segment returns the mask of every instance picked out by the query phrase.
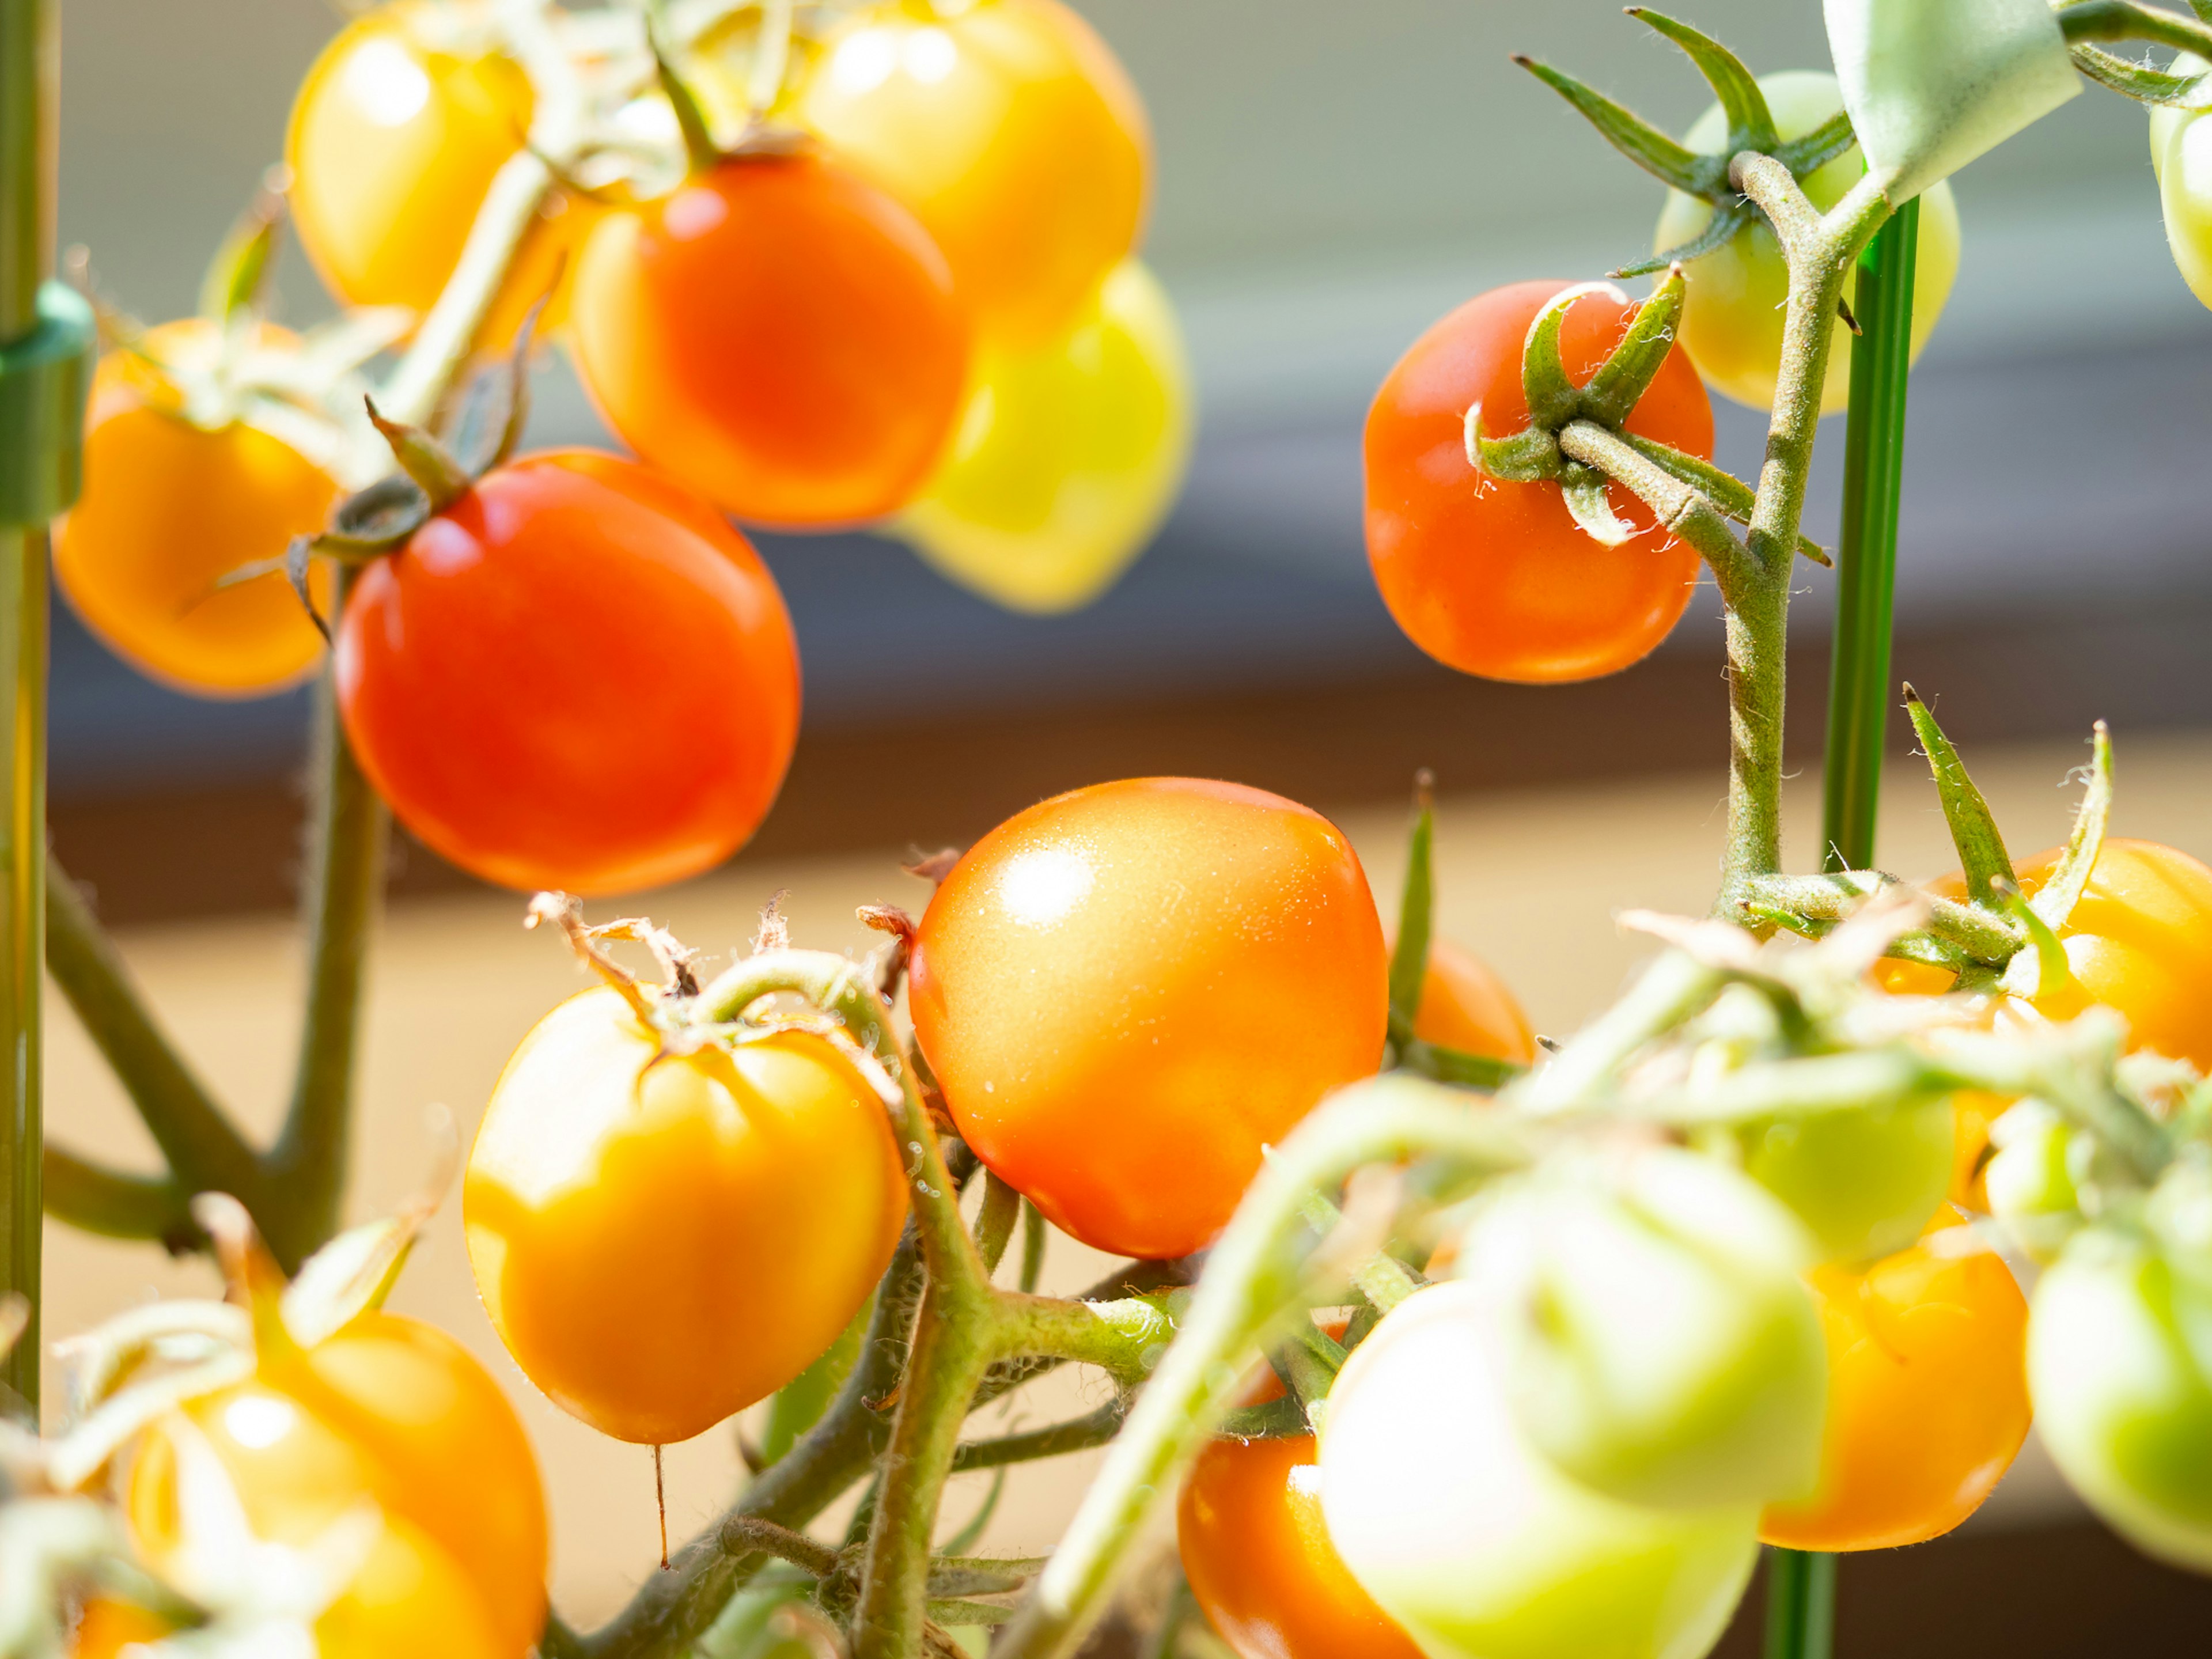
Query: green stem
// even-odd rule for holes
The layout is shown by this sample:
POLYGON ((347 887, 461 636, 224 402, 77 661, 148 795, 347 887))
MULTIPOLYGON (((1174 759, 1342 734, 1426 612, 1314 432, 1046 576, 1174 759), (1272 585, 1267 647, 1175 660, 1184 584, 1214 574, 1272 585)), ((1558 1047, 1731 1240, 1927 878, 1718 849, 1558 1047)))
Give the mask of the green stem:
POLYGON ((1890 678, 1893 601, 1903 463, 1919 204, 1909 201, 1870 242, 1860 259, 1855 310, 1862 331, 1853 344, 1828 714, 1822 860, 1826 871, 1868 869, 1874 862, 1875 812, 1893 690, 1890 678))
POLYGON ((1829 1659, 1832 1654, 1836 1571, 1835 1556, 1771 1547, 1767 1551, 1765 1659, 1829 1659))
POLYGON ((190 1194, 172 1177, 147 1177, 111 1170, 48 1142, 44 1148, 44 1200, 46 1212, 80 1229, 102 1237, 175 1245, 196 1242, 199 1234, 189 1211, 190 1194))
POLYGON ((1088 1414, 1042 1428, 981 1440, 963 1442, 957 1449, 952 1466, 955 1472, 997 1468, 1061 1455, 1097 1447, 1111 1440, 1126 1420, 1128 1409, 1127 1397, 1119 1395, 1088 1414))
POLYGON ((2081 0, 2059 9, 2057 19, 2068 42, 2137 40, 2171 47, 2212 59, 2212 25, 2158 8, 2123 0, 2081 0))

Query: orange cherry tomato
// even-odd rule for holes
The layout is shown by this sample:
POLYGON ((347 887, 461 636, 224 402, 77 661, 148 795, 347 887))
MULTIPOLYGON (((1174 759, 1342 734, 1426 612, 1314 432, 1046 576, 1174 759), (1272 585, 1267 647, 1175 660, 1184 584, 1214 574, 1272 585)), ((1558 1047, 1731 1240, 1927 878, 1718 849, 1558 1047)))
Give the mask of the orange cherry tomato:
POLYGON ((468 1254, 487 1312, 520 1367, 558 1405, 611 1437, 639 1443, 674 1443, 701 1433, 796 1377, 849 1323, 888 1265, 906 1215, 903 1169, 883 1103, 851 1064, 822 1037, 794 1031, 730 1048, 713 1045, 669 1055, 615 990, 600 987, 562 1003, 523 1040, 497 1083, 471 1154, 463 1189, 468 1254))
MULTIPOLYGON (((239 422, 210 430, 185 419, 156 363, 211 368, 222 346, 216 326, 196 318, 149 330, 140 355, 117 353, 102 359, 94 378, 86 422, 83 494, 56 528, 53 557, 58 585, 81 617, 110 647, 151 677, 204 696, 264 695, 301 678, 321 656, 322 640, 280 570, 222 589, 217 580, 248 564, 280 558, 294 537, 321 530, 342 487, 325 468, 277 436, 239 422)), ((292 337, 279 330, 264 330, 270 344, 292 337)))
MULTIPOLYGON (((2032 1417, 2024 1370, 2027 1306, 2008 1267, 1993 1253, 1945 1256, 1925 1237, 1918 1245, 1861 1269, 1833 1263, 1814 1269, 1810 1280, 1820 1303, 1830 1354, 1829 1397, 1820 1486, 1809 1501, 1768 1508, 1760 1522, 1765 1542, 1803 1550, 1836 1552, 1894 1547, 1938 1537, 1962 1522, 1994 1490, 2023 1443, 2032 1417)), ((1955 1214, 1945 1214, 1930 1233, 1960 1224, 1955 1214)))
POLYGON ((67 1650, 71 1659, 126 1659, 134 1645, 153 1644, 171 1634, 173 1628, 167 1621, 143 1608, 104 1598, 95 1598, 84 1604, 67 1650))
POLYGON ((1152 143, 1143 103, 1119 61, 1085 19, 1054 0, 985 0, 961 6, 894 0, 861 10, 830 37, 799 102, 799 114, 843 161, 910 207, 942 248, 981 331, 1009 343, 1035 345, 1065 331, 1101 279, 1133 248, 1145 209, 1152 143))
POLYGON ((304 1355, 264 1363, 256 1378, 197 1399, 148 1430, 129 1473, 125 1505, 135 1543, 157 1575, 193 1544, 191 1515, 179 1504, 185 1424, 222 1464, 257 1537, 302 1547, 367 1503, 380 1513, 380 1527, 365 1564, 316 1623, 323 1659, 368 1659, 404 1652, 522 1659, 542 1633, 548 1548, 544 1494, 528 1439, 504 1393, 478 1363, 446 1334, 414 1320, 369 1311, 304 1355))
POLYGON ((1536 1048, 1534 1035, 1521 1006, 1502 979, 1482 959, 1449 940, 1437 936, 1431 939, 1427 969, 1413 1026, 1416 1038, 1443 1047, 1525 1065, 1533 1063, 1536 1048))
MULTIPOLYGON (((1386 377, 1368 416, 1365 433, 1366 539, 1370 565, 1386 604, 1400 626, 1428 654, 1462 672, 1505 681, 1553 683, 1590 678, 1621 670, 1650 653, 1680 619, 1698 577, 1698 558, 1688 544, 1658 534, 1648 510, 1618 486, 1610 491, 1615 514, 1643 534, 1607 549, 1576 526, 1556 483, 1508 483, 1478 477, 1465 457, 1464 416, 1480 403, 1487 436, 1509 437, 1529 422, 1521 369, 1524 338, 1534 318, 1567 283, 1532 281, 1492 290, 1458 307, 1419 339, 1386 377)), ((1673 352, 1626 425, 1629 430, 1709 459, 1713 433, 1710 398, 1684 354, 1673 352)), ((1615 343, 1635 308, 1626 297, 1588 295, 1570 309, 1560 336, 1563 361, 1573 379, 1586 382, 1615 343)))
POLYGON ((969 329, 943 256, 910 213, 872 185, 811 155, 750 155, 730 159, 662 199, 606 214, 585 246, 575 278, 572 340, 580 375, 603 416, 630 447, 744 520, 793 527, 823 527, 873 520, 902 507, 926 482, 959 413, 967 375, 969 329))
POLYGON ((367 568, 350 596, 337 632, 337 688, 345 728, 366 771, 408 828, 441 854, 482 878, 525 890, 612 892, 678 880, 716 865, 750 837, 772 804, 795 743, 800 697, 796 647, 778 590, 751 546, 705 502, 649 471, 610 455, 574 449, 524 457, 493 471, 391 556, 367 568))
POLYGON ((1207 781, 1155 777, 1093 786, 1048 799, 1005 822, 969 850, 939 887, 919 927, 909 981, 915 1031, 966 1144, 1066 1232, 1101 1250, 1157 1259, 1183 1255, 1205 1245, 1227 1221, 1263 1157, 1328 1091, 1375 1071, 1387 1029, 1387 966, 1381 927, 1362 867, 1341 831, 1307 808, 1259 790, 1207 781))
MULTIPOLYGON (((398 305, 424 314, 449 282, 494 177, 528 137, 535 98, 523 67, 499 52, 488 8, 441 0, 397 0, 358 15, 325 46, 303 82, 291 113, 286 140, 290 213, 302 246, 327 289, 349 305, 398 305)), ((504 348, 532 306, 554 289, 595 215, 582 205, 557 197, 527 238, 478 341, 491 349, 504 348)), ((549 331, 560 321, 563 296, 558 295, 539 321, 549 331)))

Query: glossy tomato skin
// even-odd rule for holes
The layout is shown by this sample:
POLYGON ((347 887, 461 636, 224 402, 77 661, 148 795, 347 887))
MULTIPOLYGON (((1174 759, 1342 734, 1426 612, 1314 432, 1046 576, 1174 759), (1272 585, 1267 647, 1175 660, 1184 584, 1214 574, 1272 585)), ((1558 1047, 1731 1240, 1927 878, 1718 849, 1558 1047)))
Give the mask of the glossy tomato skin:
MULTIPOLYGON (((281 558, 294 537, 320 531, 342 489, 325 467, 271 434, 238 422, 211 431, 184 420, 156 368, 129 353, 104 357, 94 377, 85 430, 83 494, 56 528, 53 555, 56 580, 80 617, 111 647, 150 676, 201 696, 262 696, 299 680, 322 656, 322 640, 280 570, 218 591, 218 579, 248 564, 281 558)), ((222 346, 214 325, 194 319, 149 330, 141 349, 156 362, 211 367, 222 346)), ((273 345, 290 337, 270 328, 264 341, 273 345)))
POLYGON ((822 1037, 794 1032, 731 1049, 710 1047, 655 1061, 659 1045, 613 989, 599 987, 555 1008, 517 1048, 495 1088, 471 1152, 463 1188, 471 1265, 492 1322, 524 1372, 560 1406, 609 1436, 638 1443, 672 1443, 695 1437, 791 1381, 845 1328, 887 1267, 906 1215, 902 1168, 882 1102, 851 1065, 822 1037))
POLYGON ((610 426, 639 454, 744 520, 799 529, 870 521, 905 504, 934 467, 958 414, 969 368, 969 326, 943 256, 909 213, 877 187, 813 155, 733 157, 661 199, 605 215, 584 246, 575 279, 571 340, 585 386, 610 426))
POLYGON ((1147 197, 1152 141, 1141 100, 1122 66, 1086 21, 1055 0, 992 0, 943 9, 894 1, 860 10, 830 38, 799 103, 799 113, 840 158, 911 208, 942 249, 981 333, 1016 348, 1037 346, 1067 329, 1099 281, 1134 247, 1147 197))
POLYGON ((1001 824, 969 851, 940 886, 920 926, 909 980, 915 1030, 966 1144, 1066 1232, 1099 1249, 1151 1258, 1178 1257, 1204 1246, 1226 1222, 1271 1146, 1331 1090, 1375 1071, 1387 1029, 1387 968, 1380 925, 1361 865, 1340 831, 1310 810, 1262 791, 1206 781, 1153 777, 1095 786, 1046 800, 1001 824))
POLYGON ((1151 272, 1132 259, 1111 272, 1066 332, 1034 348, 985 347, 979 350, 974 382, 951 444, 925 489, 898 518, 896 528, 933 568, 998 603, 1021 611, 1051 614, 1094 600, 1150 543, 1179 491, 1187 470, 1194 422, 1189 370, 1172 304, 1151 272))
POLYGON ((795 643, 778 589, 756 553, 707 503, 643 467, 593 451, 556 451, 521 458, 489 474, 396 554, 366 568, 349 597, 337 635, 337 685, 347 733, 365 769, 407 827, 441 854, 484 878, 521 889, 604 894, 658 884, 710 869, 749 838, 772 804, 796 740, 800 690, 795 643))
POLYGON ((360 1659, 410 1650, 492 1659, 524 1659, 543 1630, 548 1543, 544 1495, 528 1439, 500 1386, 449 1336, 417 1321, 370 1311, 303 1356, 264 1365, 257 1378, 196 1400, 148 1431, 130 1471, 125 1504, 134 1538, 155 1573, 191 1543, 178 1503, 179 1462, 188 1432, 221 1462, 258 1537, 304 1546, 366 1501, 380 1511, 381 1528, 364 1566, 316 1624, 325 1659, 360 1659))
MULTIPOLYGON (((1523 342, 1533 318, 1566 283, 1531 281, 1492 290, 1468 302, 1431 327, 1400 360, 1377 392, 1364 428, 1366 544, 1372 572, 1394 619, 1425 653, 1459 671, 1502 681, 1559 684, 1615 672, 1647 655, 1680 619, 1698 576, 1698 559, 1688 544, 1659 535, 1648 512, 1619 487, 1611 491, 1615 514, 1643 532, 1609 550, 1576 526, 1555 483, 1512 483, 1479 477, 1466 459, 1463 418, 1480 402, 1486 434, 1503 437, 1526 428, 1528 420, 1521 368, 1523 342)), ((1713 441, 1710 401, 1685 356, 1671 353, 1626 428, 1708 459, 1713 441)), ((1626 294, 1587 295, 1571 308, 1560 335, 1564 362, 1577 382, 1586 381, 1617 342, 1634 308, 1626 294)))
POLYGON ((1431 942, 1427 969, 1413 1023, 1414 1036, 1423 1041, 1463 1052, 1528 1065, 1535 1059, 1536 1042, 1528 1018, 1506 983, 1481 958, 1448 939, 1435 936, 1431 942))
MULTIPOLYGON (((1770 409, 1777 386, 1788 284, 1786 264, 1771 228, 1761 219, 1717 249, 1688 264, 1680 343, 1710 388, 1752 408, 1770 409)), ((1940 181, 1920 194, 1921 218, 1917 239, 1911 356, 1916 361, 1939 318, 1954 281, 1960 257, 1960 228, 1955 200, 1948 181, 1940 181)), ((1826 72, 1787 71, 1759 79, 1783 140, 1801 137, 1843 110, 1838 79, 1826 72)), ((1702 232, 1716 210, 1705 200, 1670 190, 1655 234, 1655 252, 1681 246, 1702 232)), ((1808 198, 1822 210, 1832 207, 1867 171, 1856 147, 1811 174, 1803 183, 1808 198)), ((1838 318, 1821 398, 1822 414, 1839 413, 1847 406, 1850 357, 1847 329, 1838 318)), ((1727 142, 1727 118, 1716 103, 1690 128, 1684 143, 1693 152, 1716 154, 1727 142)))
MULTIPOLYGON (((1862 1270, 1834 1263, 1814 1270, 1810 1280, 1820 1302, 1829 1352, 1829 1401, 1819 1490, 1803 1504, 1771 1506, 1761 1516, 1761 1536, 1767 1543, 1803 1550, 1842 1552, 1901 1547, 1939 1536, 1960 1524, 1995 1489, 2024 1442, 2031 1415, 2025 1373, 2027 1307, 2008 1267, 1992 1252, 1948 1256, 1925 1241, 1862 1270)), ((1938 1218, 1935 1232, 1959 1224, 1954 1213, 1938 1218)))

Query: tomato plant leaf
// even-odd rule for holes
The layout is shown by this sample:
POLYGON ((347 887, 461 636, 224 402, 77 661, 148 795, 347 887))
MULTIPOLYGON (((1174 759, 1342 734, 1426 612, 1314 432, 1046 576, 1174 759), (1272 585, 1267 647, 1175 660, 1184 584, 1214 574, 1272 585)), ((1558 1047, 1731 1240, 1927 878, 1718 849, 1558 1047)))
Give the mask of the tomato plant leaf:
POLYGON ((1996 884, 2002 882, 2016 890, 2018 884, 2008 852, 1988 804, 1969 776, 1959 755, 1927 706, 1909 684, 1904 688, 1908 714, 1928 758, 1953 841, 1960 858, 1971 901, 1996 908, 2005 908, 1996 884))
POLYGON ((2068 921, 2091 878, 2106 839, 2113 794, 2113 757, 2109 730, 2101 720, 2094 726, 2092 764, 2068 844, 2043 884, 2029 903, 2037 916, 2050 928, 2061 927, 2068 921))
POLYGON ((1580 411, 1584 416, 1611 428, 1618 428, 1628 416, 1648 390, 1674 347, 1686 300, 1686 284, 1681 267, 1675 264, 1634 315, 1618 344, 1581 392, 1580 411))
POLYGON ((1409 838, 1407 871, 1401 898, 1396 940, 1389 969, 1389 1019, 1393 1041, 1401 1048, 1410 1042, 1426 977, 1433 927, 1434 898, 1433 848, 1434 819, 1432 775, 1425 769, 1417 775, 1415 787, 1416 816, 1409 838))
POLYGON ((1712 88, 1729 120, 1729 155, 1748 149, 1771 154, 1780 141, 1770 109, 1751 71, 1727 47, 1689 25, 1644 7, 1630 7, 1627 15, 1640 21, 1680 47, 1712 88))
POLYGON ((1613 100, 1573 77, 1526 55, 1515 54, 1511 60, 1554 89, 1582 114, 1614 149, 1666 185, 1705 199, 1715 200, 1735 194, 1726 179, 1726 158, 1695 154, 1613 100))

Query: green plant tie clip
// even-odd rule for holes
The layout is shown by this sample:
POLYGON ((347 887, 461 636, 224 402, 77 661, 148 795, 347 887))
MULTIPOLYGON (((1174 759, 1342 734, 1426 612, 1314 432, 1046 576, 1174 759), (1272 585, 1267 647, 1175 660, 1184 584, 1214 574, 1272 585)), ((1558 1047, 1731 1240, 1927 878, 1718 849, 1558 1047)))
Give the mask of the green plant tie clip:
POLYGON ((48 281, 39 289, 36 325, 29 333, 0 348, 0 526, 42 526, 73 503, 80 489, 82 423, 96 335, 94 314, 87 301, 64 283, 48 281))

